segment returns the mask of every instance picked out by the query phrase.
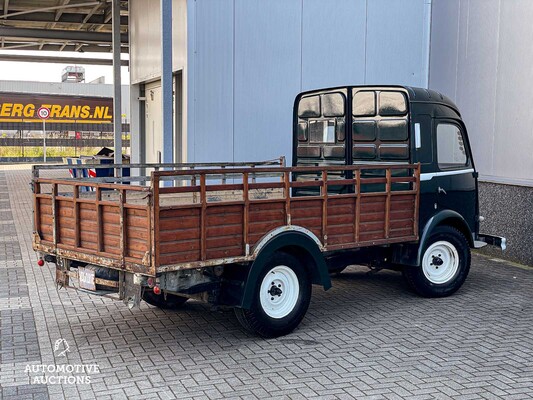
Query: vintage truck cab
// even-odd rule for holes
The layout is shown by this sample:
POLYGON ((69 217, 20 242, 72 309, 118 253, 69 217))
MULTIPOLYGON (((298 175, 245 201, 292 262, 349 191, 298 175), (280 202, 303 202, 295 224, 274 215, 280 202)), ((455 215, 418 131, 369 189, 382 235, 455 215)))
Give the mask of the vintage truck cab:
MULTIPOLYGON (((323 165, 420 164, 420 189, 418 222, 420 238, 416 243, 393 244, 387 250, 381 249, 381 265, 400 266, 410 284, 418 293, 428 296, 439 296, 451 294, 461 286, 468 273, 470 262, 470 248, 482 247, 488 244, 506 247, 505 238, 479 233, 479 221, 478 178, 466 129, 457 106, 447 97, 435 91, 421 88, 394 86, 348 86, 311 91, 299 94, 295 101, 293 117, 293 166, 323 165)), ((363 252, 333 257, 332 270, 340 271, 346 262, 353 262, 353 258, 367 258, 363 252)), ((339 190, 350 190, 345 187, 339 190)))

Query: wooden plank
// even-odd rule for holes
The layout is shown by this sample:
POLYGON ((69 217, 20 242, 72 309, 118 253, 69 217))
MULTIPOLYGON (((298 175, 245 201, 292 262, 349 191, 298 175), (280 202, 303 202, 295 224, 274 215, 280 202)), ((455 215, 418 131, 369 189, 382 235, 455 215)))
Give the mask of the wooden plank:
POLYGON ((353 238, 353 225, 352 225, 350 230, 346 233, 342 234, 334 234, 336 235, 331 234, 331 229, 328 236, 328 240, 331 246, 332 245, 348 243, 352 242, 353 238))
POLYGON ((347 241, 349 242, 353 240, 354 225, 352 223, 335 225, 330 225, 328 222, 329 237, 331 237, 345 234, 349 233, 353 236, 347 241))
POLYGON ((355 224, 354 241, 357 243, 360 239, 360 226, 361 204, 361 177, 360 170, 356 170, 356 182, 355 195, 356 193, 355 201, 355 205, 356 209, 355 214, 355 224))
POLYGON ((207 252, 207 258, 209 259, 213 259, 233 257, 241 256, 244 254, 242 246, 236 246, 232 247, 212 249, 208 249, 207 252))
POLYGON ((183 263, 188 262, 200 261, 200 250, 194 251, 175 253, 167 253, 160 256, 159 265, 167 265, 183 263))
POLYGON ((249 191, 248 174, 249 173, 245 172, 242 177, 242 194, 244 202, 244 220, 242 226, 242 248, 248 249, 250 245, 250 241, 248 237, 250 229, 250 206, 249 191))
POLYGON ((207 201, 206 194, 206 175, 201 173, 200 178, 200 185, 201 189, 200 193, 201 213, 200 219, 201 233, 200 243, 201 245, 201 259, 202 261, 206 260, 206 227, 207 223, 206 218, 206 205, 207 201))
POLYGON ((373 222, 379 221, 381 222, 385 222, 385 215, 386 215, 384 211, 380 211, 382 212, 366 213, 361 213, 360 218, 360 223, 373 222))
POLYGON ((167 242, 171 242, 177 240, 182 240, 190 238, 191 239, 200 239, 201 232, 199 226, 193 228, 182 229, 172 230, 164 230, 166 231, 161 230, 159 236, 159 241, 162 243, 167 242))
POLYGON ((250 214, 250 221, 251 223, 260 222, 267 222, 272 220, 283 221, 285 217, 284 212, 285 211, 281 208, 278 210, 272 210, 255 212, 250 214))
POLYGON ((208 220, 209 221, 207 225, 210 227, 224 227, 228 226, 229 227, 238 226, 242 229, 240 233, 244 233, 242 232, 243 220, 242 215, 239 217, 236 216, 231 218, 223 217, 218 216, 220 217, 211 216, 208 220))
POLYGON ((139 228, 141 229, 145 229, 147 234, 149 225, 148 216, 141 217, 137 216, 133 216, 126 214, 125 220, 126 224, 126 228, 131 227, 139 228))
POLYGON ((361 221, 360 226, 361 224, 361 229, 360 233, 362 234, 366 232, 378 230, 383 229, 384 231, 385 227, 385 222, 383 219, 379 219, 381 220, 365 222, 361 221))
POLYGON ((392 220, 397 220, 409 218, 412 219, 414 218, 414 211, 411 207, 410 209, 406 209, 392 210, 390 214, 391 221, 392 220))
POLYGON ((243 229, 243 224, 232 224, 228 225, 223 225, 207 226, 207 238, 213 237, 228 236, 232 236, 237 235, 243 237, 244 234, 243 229))
POLYGON ((73 214, 74 218, 75 234, 75 244, 77 247, 80 246, 80 226, 79 207, 77 203, 77 200, 79 196, 79 188, 78 186, 74 186, 73 191, 73 214))
POLYGON ((198 216, 194 217, 172 220, 167 219, 159 221, 160 227, 159 232, 173 231, 177 229, 189 229, 197 227, 200 227, 200 215, 196 215, 198 216))
POLYGON ((57 195, 57 184, 53 184, 52 187, 52 195, 51 202, 53 221, 52 227, 53 231, 53 242, 54 246, 56 246, 58 242, 58 230, 57 209, 57 203, 55 199, 57 195))
POLYGON ((412 233, 413 224, 413 220, 414 219, 410 218, 408 219, 404 219, 400 220, 390 221, 390 228, 391 230, 398 229, 410 228, 412 233))
POLYGON ((126 207, 126 212, 128 216, 135 217, 140 217, 144 219, 146 219, 148 215, 148 212, 146 206, 142 206, 142 208, 131 208, 129 207, 131 206, 126 203, 124 205, 125 209, 126 207))
POLYGON ((347 223, 348 223, 353 226, 353 213, 347 214, 343 214, 333 215, 330 213, 328 213, 327 224, 330 225, 343 225, 347 223))

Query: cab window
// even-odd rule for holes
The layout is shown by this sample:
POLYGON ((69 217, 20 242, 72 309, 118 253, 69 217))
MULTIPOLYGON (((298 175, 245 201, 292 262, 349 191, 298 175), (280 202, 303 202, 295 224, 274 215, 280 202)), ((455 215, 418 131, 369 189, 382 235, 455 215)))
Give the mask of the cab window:
POLYGON ((465 144, 461 130, 458 125, 450 123, 439 123, 437 126, 436 136, 437 140, 437 155, 438 165, 441 170, 452 169, 459 169, 468 166, 468 159, 465 144))

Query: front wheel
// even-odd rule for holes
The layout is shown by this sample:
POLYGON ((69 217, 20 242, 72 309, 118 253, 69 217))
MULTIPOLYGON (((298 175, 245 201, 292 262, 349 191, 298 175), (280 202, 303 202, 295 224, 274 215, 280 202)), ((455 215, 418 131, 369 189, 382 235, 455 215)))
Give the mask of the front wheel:
POLYGON ((471 259, 470 249, 467 240, 461 232, 454 228, 447 226, 443 226, 435 229, 429 238, 424 250, 420 267, 407 267, 402 271, 407 282, 412 289, 419 294, 425 297, 443 297, 451 295, 461 287, 465 280, 469 272, 471 259))
POLYGON ((250 332, 265 337, 276 337, 288 334, 296 328, 304 317, 309 305, 312 291, 311 282, 306 270, 296 258, 286 253, 276 252, 264 265, 256 283, 254 296, 251 308, 247 310, 235 307, 235 313, 242 326, 250 332))

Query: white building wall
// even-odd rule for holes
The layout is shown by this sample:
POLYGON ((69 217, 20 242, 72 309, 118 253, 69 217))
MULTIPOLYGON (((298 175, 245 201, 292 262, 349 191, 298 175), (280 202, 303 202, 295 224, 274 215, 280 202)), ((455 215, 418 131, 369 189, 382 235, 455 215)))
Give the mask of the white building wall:
POLYGON ((392 83, 427 87, 430 0, 327 0, 196 0, 188 1, 188 64, 189 68, 188 139, 189 161, 235 161, 268 159, 286 155, 290 163, 292 148, 292 105, 297 92, 314 88, 340 85, 372 83, 392 83))
POLYGON ((530 105, 533 101, 533 54, 530 49, 533 38, 533 2, 526 0, 433 0, 431 40, 430 87, 440 91, 454 99, 459 107, 468 129, 476 165, 482 179, 495 182, 521 184, 533 186, 533 127, 533 116, 530 105))
MULTIPOLYGON (((132 87, 132 92, 140 93, 141 86, 147 83, 160 80, 161 72, 161 29, 160 0, 129 0, 130 63, 130 80, 132 87)), ((188 77, 187 59, 188 53, 187 43, 188 31, 188 13, 187 0, 173 0, 172 5, 172 42, 173 46, 172 53, 173 65, 172 69, 174 73, 182 70, 183 88, 183 98, 175 101, 183 101, 182 107, 183 117, 182 122, 183 142, 181 146, 181 158, 183 162, 187 161, 187 126, 188 122, 187 101, 188 89, 187 91, 188 77)), ((132 147, 133 158, 140 161, 144 159, 142 144, 151 139, 138 137, 131 140, 137 147, 132 147)), ((143 125, 137 122, 132 124, 138 131, 138 136, 146 133, 141 131, 143 125)), ((138 110, 144 107, 132 99, 132 106, 138 110)), ((173 159, 178 160, 179 156, 175 154, 173 159)), ((176 136, 176 128, 173 135, 176 136)))

